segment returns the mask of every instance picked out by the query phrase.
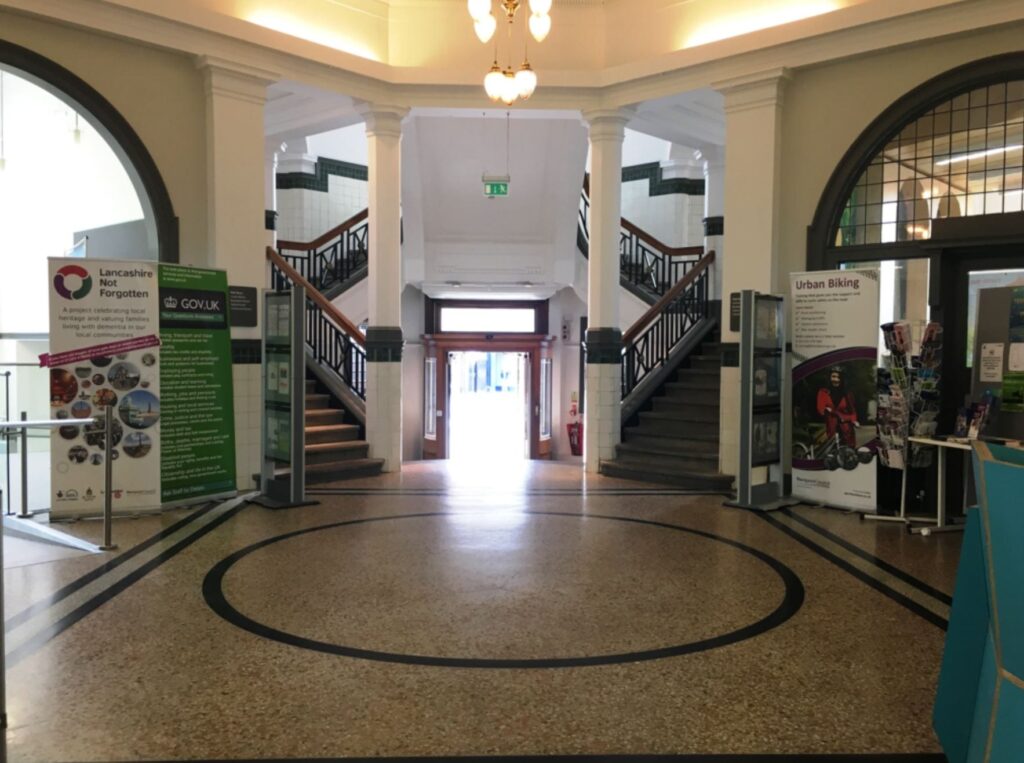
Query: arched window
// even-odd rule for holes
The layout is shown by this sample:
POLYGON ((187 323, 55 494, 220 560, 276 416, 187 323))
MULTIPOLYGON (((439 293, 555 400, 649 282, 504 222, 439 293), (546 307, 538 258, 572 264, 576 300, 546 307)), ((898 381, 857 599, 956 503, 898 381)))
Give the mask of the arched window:
POLYGON ((1020 218, 1024 208, 1021 173, 1024 168, 1024 51, 978 60, 943 73, 908 92, 877 116, 848 150, 829 179, 808 232, 807 268, 826 269, 858 261, 941 256, 940 249, 956 242, 982 243, 986 237, 1007 239, 1007 231, 1018 226, 1006 216, 1020 218), (995 215, 1006 222, 992 223, 995 215))
POLYGON ((1012 79, 978 87, 941 101, 913 120, 893 130, 884 147, 873 156, 861 174, 847 200, 835 230, 834 246, 883 244, 931 238, 933 219, 1022 212, 1022 171, 1024 167, 1024 79, 1012 79))

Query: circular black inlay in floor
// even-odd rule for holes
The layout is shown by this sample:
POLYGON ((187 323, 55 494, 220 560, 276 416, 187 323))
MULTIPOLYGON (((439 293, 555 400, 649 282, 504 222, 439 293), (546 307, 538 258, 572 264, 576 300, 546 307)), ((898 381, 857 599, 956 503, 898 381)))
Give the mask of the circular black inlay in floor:
POLYGON ((661 659, 691 654, 733 644, 759 635, 786 622, 800 609, 804 600, 804 588, 798 576, 788 567, 770 555, 734 540, 704 531, 668 523, 625 517, 561 512, 527 511, 521 516, 571 518, 582 522, 601 521, 643 526, 679 533, 725 545, 762 563, 780 580, 784 591, 781 602, 767 615, 749 624, 715 635, 669 646, 595 655, 521 658, 517 657, 498 658, 443 656, 368 649, 314 639, 267 625, 244 614, 229 602, 224 591, 225 576, 234 565, 258 551, 286 540, 333 529, 417 519, 459 517, 451 512, 434 512, 369 518, 325 524, 268 538, 237 551, 215 565, 204 579, 203 594, 208 605, 225 620, 256 635, 294 646, 320 652, 370 660, 416 665, 468 668, 554 668, 604 665, 661 659))

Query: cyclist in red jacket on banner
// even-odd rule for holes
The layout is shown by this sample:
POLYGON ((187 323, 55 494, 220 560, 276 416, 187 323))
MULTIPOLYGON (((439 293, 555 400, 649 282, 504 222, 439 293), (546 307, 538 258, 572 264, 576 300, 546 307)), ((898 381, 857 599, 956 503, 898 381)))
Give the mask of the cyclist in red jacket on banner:
POLYGON ((855 402, 852 393, 846 389, 842 367, 833 366, 830 370, 828 387, 819 389, 816 402, 817 413, 824 419, 827 439, 831 440, 838 431, 840 444, 856 449, 855 427, 859 426, 855 402))

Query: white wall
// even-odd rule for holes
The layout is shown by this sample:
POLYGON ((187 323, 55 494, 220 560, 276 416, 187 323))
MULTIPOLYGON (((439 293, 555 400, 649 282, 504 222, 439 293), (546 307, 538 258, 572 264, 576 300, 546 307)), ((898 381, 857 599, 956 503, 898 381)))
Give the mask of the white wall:
POLYGON ((361 122, 350 126, 309 136, 307 140, 307 152, 318 157, 325 157, 337 160, 365 166, 368 164, 368 154, 365 124, 361 122))
POLYGON ((277 229, 279 239, 304 242, 313 240, 367 207, 367 182, 334 175, 328 175, 328 192, 303 189, 286 189, 277 191, 278 216, 277 229))
POLYGON ((668 246, 678 247, 703 245, 703 235, 704 197, 684 194, 669 194, 649 196, 649 181, 645 179, 622 184, 622 216, 668 246))
POLYGON ((586 305, 572 288, 565 288, 556 293, 549 301, 549 333, 556 337, 552 349, 553 364, 552 435, 552 459, 581 461, 581 457, 571 455, 566 428, 566 424, 575 421, 583 421, 581 416, 571 417, 569 413, 574 391, 578 400, 581 396, 579 385, 580 318, 586 315, 586 305), (569 338, 564 340, 562 332, 563 321, 568 322, 569 338))

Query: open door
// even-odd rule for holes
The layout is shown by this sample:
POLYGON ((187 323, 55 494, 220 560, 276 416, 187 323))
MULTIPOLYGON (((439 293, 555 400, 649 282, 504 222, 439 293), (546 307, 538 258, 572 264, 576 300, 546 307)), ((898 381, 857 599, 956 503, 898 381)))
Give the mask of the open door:
POLYGON ((534 428, 537 436, 530 441, 535 443, 535 453, 530 454, 533 459, 551 459, 552 438, 553 364, 550 344, 544 342, 538 350, 539 360, 536 364, 537 368, 537 392, 533 409, 535 415, 534 428))

